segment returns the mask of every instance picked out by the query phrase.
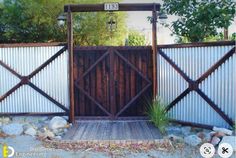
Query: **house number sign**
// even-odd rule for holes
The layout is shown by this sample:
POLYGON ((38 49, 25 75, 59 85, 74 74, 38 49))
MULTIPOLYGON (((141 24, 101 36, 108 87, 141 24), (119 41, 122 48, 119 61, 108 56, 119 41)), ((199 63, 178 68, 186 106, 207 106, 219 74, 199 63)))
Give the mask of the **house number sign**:
POLYGON ((108 11, 112 11, 119 10, 119 3, 105 3, 104 6, 104 10, 108 11))

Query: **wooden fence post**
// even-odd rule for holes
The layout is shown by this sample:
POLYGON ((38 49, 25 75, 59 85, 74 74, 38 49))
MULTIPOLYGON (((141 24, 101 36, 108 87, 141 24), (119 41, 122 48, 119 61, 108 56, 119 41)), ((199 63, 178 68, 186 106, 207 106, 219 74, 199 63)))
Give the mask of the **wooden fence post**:
POLYGON ((74 109, 74 85, 73 68, 73 26, 72 13, 70 7, 68 8, 67 23, 67 31, 68 45, 69 61, 69 88, 70 104, 70 109, 69 118, 69 122, 73 123, 75 122, 74 109))
POLYGON ((153 98, 155 98, 157 94, 157 52, 158 54, 157 49, 157 41, 156 28, 157 12, 156 12, 157 10, 155 2, 154 5, 152 13, 152 51, 153 55, 152 53, 153 67, 153 98))

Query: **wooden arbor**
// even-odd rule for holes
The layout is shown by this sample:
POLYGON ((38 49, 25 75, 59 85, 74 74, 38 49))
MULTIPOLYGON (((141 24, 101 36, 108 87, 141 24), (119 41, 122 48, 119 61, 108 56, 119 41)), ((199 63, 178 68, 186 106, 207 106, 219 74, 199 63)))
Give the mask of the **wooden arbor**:
POLYGON ((152 11, 153 22, 152 23, 152 52, 153 72, 153 96, 156 96, 157 94, 156 66, 157 56, 157 48, 156 25, 157 13, 160 9, 160 4, 157 3, 129 4, 107 3, 109 4, 91 4, 65 5, 64 7, 64 11, 67 12, 67 16, 68 40, 69 64, 70 80, 70 122, 74 122, 75 118, 74 115, 75 108, 74 103, 74 86, 73 65, 74 54, 73 45, 73 37, 72 12, 90 12, 111 11, 152 11))

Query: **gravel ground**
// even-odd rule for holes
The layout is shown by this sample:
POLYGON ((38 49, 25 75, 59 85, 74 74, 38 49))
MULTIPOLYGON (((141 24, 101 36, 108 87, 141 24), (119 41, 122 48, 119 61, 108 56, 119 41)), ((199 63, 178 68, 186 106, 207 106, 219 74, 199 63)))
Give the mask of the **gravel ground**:
MULTIPOLYGON (((15 154, 14 158, 124 158, 122 157, 129 158, 201 158, 199 151, 197 148, 193 148, 188 146, 185 146, 183 150, 174 150, 170 152, 158 150, 152 150, 135 152, 126 150, 122 151, 122 153, 116 152, 111 152, 109 153, 93 151, 92 149, 80 150, 75 152, 73 151, 67 151, 59 149, 47 148, 44 147, 42 142, 41 142, 35 138, 28 136, 23 135, 21 136, 14 137, 0 138, 0 144, 6 143, 8 145, 12 146, 15 150, 16 154, 15 154)), ((214 158, 218 158, 220 156, 215 155, 214 158)), ((232 158, 236 157, 236 156, 235 152, 232 158)), ((0 150, 0 155, 2 155, 2 150, 0 150)))
MULTIPOLYGON (((201 157, 196 149, 191 148, 187 148, 182 151, 174 151, 170 152, 162 151, 156 151, 152 150, 145 152, 139 152, 123 151, 122 154, 112 153, 106 153, 93 151, 89 149, 85 150, 75 151, 77 152, 70 151, 66 151, 59 149, 45 148, 40 141, 30 136, 18 136, 16 137, 8 137, 4 139, 2 138, 1 137, 0 142, 1 144, 6 143, 6 144, 11 146, 14 148, 17 155, 17 156, 14 157, 41 158, 106 158, 117 157, 138 158, 182 158, 201 157)), ((0 150, 0 154, 2 155, 2 150, 0 150)))

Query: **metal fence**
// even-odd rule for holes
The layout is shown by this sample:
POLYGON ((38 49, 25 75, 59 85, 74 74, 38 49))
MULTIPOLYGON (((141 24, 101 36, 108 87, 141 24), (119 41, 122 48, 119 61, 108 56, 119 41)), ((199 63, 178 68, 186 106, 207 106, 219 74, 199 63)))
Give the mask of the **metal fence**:
MULTIPOLYGON (((232 126, 235 121, 236 115, 236 61, 235 44, 232 42, 220 42, 216 43, 208 43, 177 45, 164 45, 158 46, 158 63, 157 67, 158 93, 159 95, 167 105, 169 115, 172 119, 184 124, 208 127, 213 126, 228 127, 232 126)), ((13 114, 17 115, 24 114, 68 114, 69 110, 69 82, 68 59, 67 49, 65 45, 57 44, 12 44, 10 45, 0 45, 0 115, 13 114)))
POLYGON ((42 44, 20 44, 0 45, 0 114, 17 114, 15 115, 24 114, 48 114, 53 113, 64 114, 68 112, 69 106, 69 98, 68 89, 69 85, 68 74, 68 54, 66 49, 64 45, 58 44, 42 44))
POLYGON ((169 116, 173 119, 186 124, 192 124, 204 126, 212 126, 229 127, 235 121, 236 113, 236 59, 235 46, 233 42, 223 42, 219 43, 209 43, 177 45, 167 45, 159 47, 158 66, 158 72, 157 76, 158 82, 158 93, 165 103, 168 104, 167 108, 169 111, 169 116))

